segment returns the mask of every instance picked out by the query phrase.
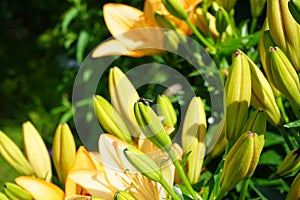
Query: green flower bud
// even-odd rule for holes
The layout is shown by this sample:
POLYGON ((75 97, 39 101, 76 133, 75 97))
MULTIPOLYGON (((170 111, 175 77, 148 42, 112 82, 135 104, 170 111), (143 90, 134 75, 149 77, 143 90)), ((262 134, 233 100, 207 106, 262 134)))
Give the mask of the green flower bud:
POLYGON ((277 126, 282 125, 283 121, 281 117, 281 114, 276 102, 274 94, 270 84, 269 83, 262 72, 248 56, 247 56, 250 65, 251 73, 252 94, 251 95, 251 104, 254 108, 259 109, 263 109, 266 115, 268 120, 273 126, 277 126))
POLYGON ((221 34, 227 29, 227 25, 228 26, 230 21, 228 13, 224 9, 220 7, 216 13, 216 27, 217 31, 221 34))
POLYGON ((295 21, 288 8, 288 0, 267 0, 267 17, 269 24, 270 33, 275 43, 286 55, 290 61, 297 72, 300 72, 300 61, 299 57, 300 53, 300 25, 295 21))
POLYGON ((164 125, 167 126, 174 127, 177 121, 177 118, 175 110, 171 102, 167 96, 165 95, 159 95, 157 98, 157 111, 159 116, 163 116, 164 117, 163 122, 164 125))
POLYGON ((242 132, 243 128, 248 116, 248 109, 250 105, 251 95, 251 75, 249 63, 246 58, 240 50, 236 50, 233 54, 232 59, 232 63, 230 71, 227 79, 225 85, 225 106, 226 104, 225 117, 226 137, 228 141, 235 142, 239 137, 242 132))
POLYGON ((284 176, 294 171, 300 167, 300 148, 296 149, 295 149, 289 152, 280 165, 276 172, 279 176, 284 176))
POLYGON ((4 184, 4 192, 7 197, 12 200, 20 200, 18 199, 27 200, 32 200, 33 198, 30 193, 23 189, 19 186, 14 183, 8 182, 4 184))
POLYGON ((9 199, 8 198, 4 193, 0 192, 0 200, 11 200, 9 199))
POLYGON ((126 125, 123 120, 118 113, 111 105, 107 100, 102 97, 98 95, 94 97, 94 107, 96 114, 97 117, 101 125, 107 132, 112 134, 116 136, 122 140, 129 143, 132 143, 132 140, 131 135, 126 125))
POLYGON ((217 0, 216 2, 227 11, 230 11, 233 7, 234 9, 235 3, 236 5, 237 0, 217 0))
POLYGON ((299 188, 300 182, 300 171, 295 178, 287 195, 285 200, 291 200, 300 199, 300 186, 299 188))
POLYGON ((245 132, 249 131, 254 132, 258 134, 258 136, 264 136, 266 133, 267 120, 266 117, 264 110, 258 109, 254 112, 253 112, 247 121, 245 125, 244 132, 245 132))
POLYGON ((264 138, 259 136, 255 133, 251 132, 247 132, 241 136, 233 146, 225 158, 224 166, 223 171, 221 177, 221 192, 219 193, 224 193, 234 188, 241 180, 249 177, 253 174, 256 167, 258 163, 261 152, 263 148, 264 142, 264 138))
POLYGON ((64 184, 67 177, 68 172, 72 164, 75 157, 76 151, 76 147, 73 135, 68 125, 69 124, 64 123, 59 125, 58 126, 54 136, 52 150, 52 155, 53 163, 57 173, 60 182, 64 184))
POLYGON ((297 22, 299 25, 300 23, 300 0, 289 0, 288 3, 288 7, 290 12, 293 17, 297 22))
POLYGON ((271 47, 270 50, 270 62, 269 64, 273 79, 269 81, 274 81, 273 84, 289 101, 293 103, 300 108, 300 85, 298 76, 296 71, 293 67, 286 55, 282 52, 280 48, 276 47, 271 47))
POLYGON ((130 163, 141 173, 145 176, 154 181, 159 182, 162 180, 162 172, 161 170, 153 160, 148 156, 139 150, 133 147, 126 147, 128 148, 124 149, 124 154, 130 163))
POLYGON ((162 124, 160 120, 153 110, 152 111, 151 107, 143 102, 139 101, 134 106, 134 110, 137 121, 140 126, 141 129, 145 136, 155 145, 159 148, 164 149, 170 149, 172 145, 171 139, 170 138, 162 124))
POLYGON ((162 14, 158 12, 155 12, 155 16, 154 14, 155 21, 159 27, 165 28, 173 30, 177 29, 176 28, 175 24, 167 18, 166 19, 165 15, 162 14))
POLYGON ((16 144, 5 134, 1 131, 0 132, 0 154, 8 164, 21 174, 26 175, 33 175, 34 173, 32 168, 22 152, 16 144))
POLYGON ((183 20, 187 20, 188 18, 188 16, 186 12, 183 7, 179 4, 178 0, 162 0, 162 2, 166 8, 170 13, 171 14, 176 17, 183 20))
POLYGON ((114 195, 114 200, 136 200, 129 192, 123 191, 117 191, 114 195))
POLYGON ((266 2, 266 0, 250 0, 250 4, 251 16, 254 18, 258 18, 261 14, 264 9, 266 2))
POLYGON ((205 154, 205 145, 204 141, 206 134, 206 130, 207 126, 206 121, 206 116, 203 103, 200 97, 194 97, 191 101, 185 115, 184 121, 182 129, 182 145, 184 153, 190 153, 187 159, 187 176, 192 185, 199 182, 203 161, 205 154))

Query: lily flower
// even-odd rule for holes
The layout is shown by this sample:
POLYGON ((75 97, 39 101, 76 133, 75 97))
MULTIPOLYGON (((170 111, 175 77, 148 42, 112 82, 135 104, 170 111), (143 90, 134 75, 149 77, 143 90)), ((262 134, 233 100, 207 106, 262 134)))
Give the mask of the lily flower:
MULTIPOLYGON (((77 184, 84 188, 93 196, 108 199, 112 199, 117 191, 128 191, 137 199, 162 199, 167 197, 167 194, 161 185, 144 176, 133 167, 124 155, 124 149, 133 146, 110 134, 103 134, 100 136, 99 143, 100 159, 103 164, 103 170, 89 170, 83 169, 71 172, 68 177, 77 184)), ((174 169, 167 156, 164 157, 160 156, 155 159, 156 163, 162 168, 163 177, 171 187, 172 183, 173 185, 174 169)))

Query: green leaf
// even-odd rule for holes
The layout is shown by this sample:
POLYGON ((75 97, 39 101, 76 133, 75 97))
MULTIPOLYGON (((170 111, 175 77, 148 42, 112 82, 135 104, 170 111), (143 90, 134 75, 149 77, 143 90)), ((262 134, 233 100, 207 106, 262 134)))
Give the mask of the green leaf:
POLYGON ((79 35, 77 43, 77 45, 76 58, 78 62, 82 62, 84 57, 84 52, 88 43, 89 39, 89 33, 87 31, 83 30, 82 30, 79 35))
MULTIPOLYGON (((181 192, 183 197, 184 197, 184 200, 193 200, 193 198, 190 194, 188 190, 185 186, 181 185, 178 185, 178 184, 174 186, 175 189, 175 187, 180 189, 181 192)), ((196 195, 198 200, 202 200, 202 198, 199 194, 195 192, 196 195)))
POLYGON ((300 126, 300 120, 296 120, 298 121, 291 122, 287 124, 284 125, 284 127, 289 128, 299 128, 300 126))

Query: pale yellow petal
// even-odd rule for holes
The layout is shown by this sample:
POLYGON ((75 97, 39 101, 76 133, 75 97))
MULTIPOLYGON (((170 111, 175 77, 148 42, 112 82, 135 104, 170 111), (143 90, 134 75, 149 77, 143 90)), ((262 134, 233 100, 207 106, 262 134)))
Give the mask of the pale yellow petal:
POLYGON ((104 18, 106 25, 112 35, 118 35, 125 32, 129 30, 133 27, 135 26, 136 21, 138 21, 143 14, 143 12, 133 7, 124 4, 108 3, 109 4, 105 4, 103 8, 104 18))
POLYGON ((30 193, 35 200, 60 200, 64 199, 64 192, 57 186, 52 183, 46 181, 42 179, 28 176, 20 176, 15 179, 15 182, 24 189, 30 193))

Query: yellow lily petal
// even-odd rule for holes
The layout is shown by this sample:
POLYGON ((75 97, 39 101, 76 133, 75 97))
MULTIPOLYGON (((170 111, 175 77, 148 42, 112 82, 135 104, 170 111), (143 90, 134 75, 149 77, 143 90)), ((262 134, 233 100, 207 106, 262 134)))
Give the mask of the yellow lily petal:
POLYGON ((34 171, 37 176, 37 177, 45 179, 47 181, 51 181, 52 177, 52 173, 50 157, 48 151, 44 142, 41 136, 34 126, 33 126, 31 122, 27 122, 23 123, 22 129, 23 135, 24 144, 25 152, 27 158, 34 171))
MULTIPOLYGON (((97 168, 94 162, 90 156, 89 152, 82 146, 81 145, 77 151, 75 158, 71 167, 69 171, 69 174, 75 171, 83 169, 92 170, 96 170, 97 168)), ((70 179, 68 175, 65 184, 65 190, 66 196, 77 194, 86 194, 86 190, 80 186, 79 186, 71 179, 70 179)))
POLYGON ((143 14, 143 12, 133 7, 123 4, 109 3, 104 5, 103 9, 104 17, 105 22, 108 29, 110 31, 113 36, 121 34, 133 28, 140 19, 143 14))
POLYGON ((42 179, 26 176, 20 176, 15 179, 16 183, 24 189, 30 193, 35 200, 63 200, 64 198, 64 192, 58 187, 52 183, 46 181, 42 179))
POLYGON ((100 172, 96 170, 79 170, 73 172, 69 174, 69 178, 77 184, 84 188, 93 196, 100 197, 106 199, 112 199, 113 195, 113 194, 119 190, 109 183, 104 173, 105 172, 100 172))

